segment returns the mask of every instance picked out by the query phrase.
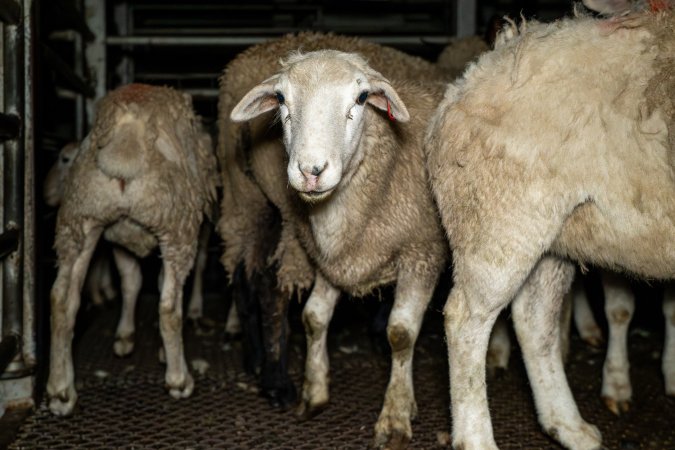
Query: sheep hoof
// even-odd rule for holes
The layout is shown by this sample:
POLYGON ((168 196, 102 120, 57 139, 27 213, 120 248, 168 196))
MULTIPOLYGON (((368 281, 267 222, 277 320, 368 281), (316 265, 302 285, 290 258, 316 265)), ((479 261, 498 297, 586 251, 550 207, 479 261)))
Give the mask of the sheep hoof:
POLYGON ((623 401, 614 399, 613 398, 604 396, 603 400, 606 406, 611 412, 617 416, 619 416, 624 413, 627 413, 630 409, 630 401, 628 400, 623 401))
POLYGON ((49 395, 49 408, 52 413, 57 416, 67 416, 72 415, 77 398, 77 394, 73 386, 71 386, 53 395, 49 395))
POLYGON ((113 350, 115 355, 119 357, 123 357, 127 356, 133 352, 134 346, 134 339, 133 334, 127 337, 117 336, 113 345, 113 350))
POLYGON ((322 403, 318 404, 312 405, 305 401, 301 402, 296 411, 296 415, 300 421, 305 421, 317 416, 320 413, 327 407, 327 402, 322 403))
POLYGON ((603 348, 604 346, 604 338, 600 335, 595 335, 593 336, 587 336, 583 338, 584 342, 585 342, 590 346, 594 348, 603 348))
POLYGON ((167 383, 167 388, 171 396, 176 399, 186 398, 190 396, 194 389, 194 382, 192 376, 188 373, 186 373, 184 381, 174 386, 167 383))
POLYGON ((388 434, 376 435, 374 439, 371 447, 380 450, 402 450, 407 448, 411 439, 407 434, 399 430, 392 430, 392 432, 388 434))

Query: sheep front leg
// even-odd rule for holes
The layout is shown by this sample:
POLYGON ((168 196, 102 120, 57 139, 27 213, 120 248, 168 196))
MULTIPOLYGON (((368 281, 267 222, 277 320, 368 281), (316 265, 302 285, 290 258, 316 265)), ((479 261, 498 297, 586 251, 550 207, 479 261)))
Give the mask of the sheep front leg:
POLYGON ((122 307, 120 320, 117 327, 113 349, 115 354, 121 357, 129 355, 134 350, 134 341, 135 325, 134 320, 136 303, 142 284, 142 277, 140 265, 136 258, 126 251, 120 248, 114 248, 113 253, 116 265, 118 269, 120 276, 122 288, 122 307))
POLYGON ((328 376, 329 368, 329 359, 327 349, 327 332, 340 292, 317 273, 313 289, 303 311, 302 317, 305 328, 307 343, 307 350, 305 371, 301 402, 296 413, 301 419, 307 419, 315 415, 325 407, 329 399, 329 380, 328 376))
POLYGON ((189 397, 194 389, 194 382, 188 370, 184 355, 182 333, 182 289, 186 274, 178 272, 176 262, 170 261, 169 253, 162 247, 163 263, 164 272, 159 306, 160 328, 166 362, 165 382, 171 396, 177 399, 189 397))
POLYGON ((574 272, 573 265, 553 257, 544 257, 533 270, 515 299, 512 307, 513 319, 528 375, 532 388, 540 424, 549 435, 570 449, 593 449, 601 447, 601 436, 597 428, 584 421, 579 412, 566 379, 560 346, 560 317, 563 298, 571 283, 574 272))
POLYGON ((203 317, 203 279, 208 257, 208 245, 211 234, 211 226, 207 223, 203 223, 199 235, 198 250, 193 272, 193 282, 191 290, 190 300, 188 306, 188 316, 191 320, 195 321, 203 317))
POLYGON ((588 344, 594 347, 601 347, 604 341, 602 332, 595 320, 592 310, 590 306, 585 288, 581 280, 581 275, 577 275, 572 287, 573 309, 573 315, 576 328, 581 338, 588 344))
POLYGON ((96 227, 86 222, 82 227, 82 234, 76 238, 72 238, 73 242, 66 255, 59 254, 59 268, 57 276, 51 291, 51 336, 50 369, 47 387, 47 392, 49 399, 49 407, 53 414, 63 416, 71 414, 77 399, 77 395, 74 384, 74 373, 72 357, 72 343, 75 321, 80 302, 80 296, 90 260, 102 231, 101 227, 96 227))
POLYGON ((627 280, 619 275, 604 272, 602 278, 605 295, 605 311, 608 323, 609 333, 607 352, 603 368, 602 398, 609 410, 618 415, 629 410, 632 393, 629 371, 630 366, 627 351, 627 339, 629 326, 634 310, 634 297, 627 280))
POLYGON ((422 277, 414 271, 407 271, 399 274, 393 307, 388 320, 387 334, 392 354, 392 363, 389 383, 385 395, 383 407, 376 424, 373 446, 377 448, 398 449, 406 448, 412 436, 411 421, 417 414, 417 407, 414 394, 412 367, 414 348, 427 306, 430 301, 438 278, 438 273, 428 277, 422 277))
POLYGON ((662 358, 662 370, 665 382, 665 391, 667 396, 675 396, 675 285, 671 282, 665 289, 662 308, 665 318, 665 340, 662 358))
POLYGON ((283 293, 277 286, 277 278, 270 271, 254 274, 252 286, 254 296, 258 298, 261 312, 262 336, 265 357, 261 372, 261 387, 263 395, 268 398, 271 406, 284 409, 296 403, 297 393, 295 386, 288 373, 288 341, 289 327, 287 318, 290 295, 283 293))

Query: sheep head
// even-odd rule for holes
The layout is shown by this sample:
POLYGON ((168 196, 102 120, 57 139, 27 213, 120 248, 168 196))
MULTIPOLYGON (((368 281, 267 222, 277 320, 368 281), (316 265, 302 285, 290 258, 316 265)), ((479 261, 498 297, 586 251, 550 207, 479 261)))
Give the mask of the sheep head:
POLYGON ((388 114, 391 120, 405 122, 409 120, 408 111, 389 81, 370 67, 360 55, 332 50, 322 50, 304 54, 298 53, 292 54, 283 62, 281 71, 250 90, 231 112, 231 119, 237 122, 250 120, 268 111, 276 110, 283 129, 283 139, 288 155, 287 171, 289 183, 305 201, 314 202, 327 198, 342 182, 346 183, 354 172, 364 156, 359 147, 367 115, 367 104, 388 114))
POLYGON ((63 194, 64 186, 69 175, 71 167, 80 150, 80 142, 72 142, 67 144, 61 149, 57 160, 49 171, 45 179, 43 190, 43 194, 45 201, 48 206, 56 207, 60 204, 63 194))

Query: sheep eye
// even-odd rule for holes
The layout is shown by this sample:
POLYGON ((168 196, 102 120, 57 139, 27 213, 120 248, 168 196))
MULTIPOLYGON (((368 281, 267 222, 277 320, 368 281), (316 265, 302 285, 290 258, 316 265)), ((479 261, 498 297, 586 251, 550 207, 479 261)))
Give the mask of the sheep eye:
POLYGON ((61 160, 63 163, 67 163, 71 160, 67 157, 62 157, 61 160))
POLYGON ((278 92, 276 92, 276 98, 279 104, 279 105, 283 105, 285 101, 285 98, 282 93, 278 92))
POLYGON ((365 104, 369 94, 368 91, 362 91, 357 98, 356 102, 358 105, 362 105, 365 104))

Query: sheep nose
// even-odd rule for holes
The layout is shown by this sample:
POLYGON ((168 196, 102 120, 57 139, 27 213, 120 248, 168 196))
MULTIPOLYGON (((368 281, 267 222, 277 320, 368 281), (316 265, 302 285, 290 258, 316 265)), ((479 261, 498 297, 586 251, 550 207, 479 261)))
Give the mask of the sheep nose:
POLYGON ((322 165, 303 166, 299 164, 298 166, 301 172, 306 179, 312 177, 316 178, 324 171, 327 166, 327 161, 322 165))

